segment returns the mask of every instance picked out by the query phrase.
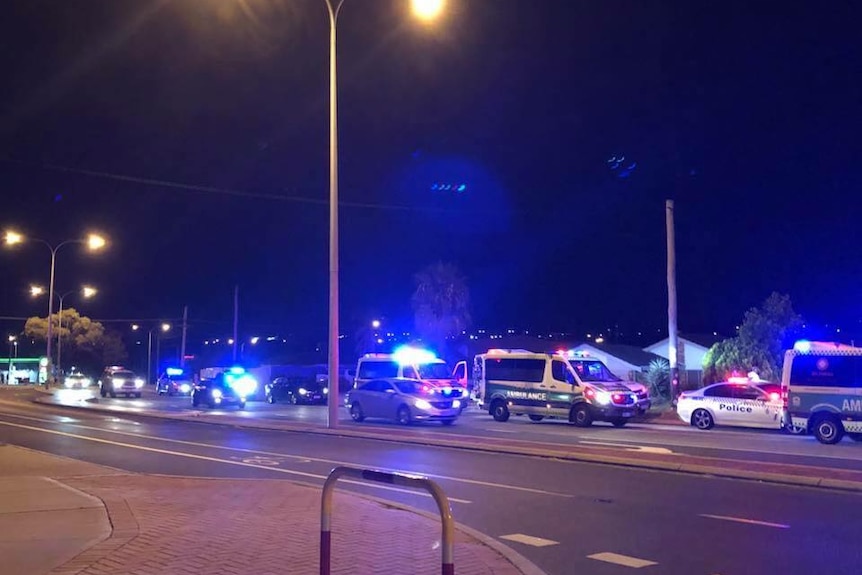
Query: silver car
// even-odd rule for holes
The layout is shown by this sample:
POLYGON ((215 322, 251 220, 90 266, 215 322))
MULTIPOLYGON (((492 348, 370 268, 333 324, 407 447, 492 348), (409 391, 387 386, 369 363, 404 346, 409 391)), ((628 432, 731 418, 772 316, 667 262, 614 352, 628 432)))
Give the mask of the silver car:
POLYGON ((360 422, 367 417, 393 419, 406 426, 414 421, 439 421, 446 425, 451 425, 461 412, 461 401, 458 397, 459 393, 451 388, 434 387, 417 380, 392 378, 369 380, 348 393, 346 400, 351 416, 355 421, 360 422))

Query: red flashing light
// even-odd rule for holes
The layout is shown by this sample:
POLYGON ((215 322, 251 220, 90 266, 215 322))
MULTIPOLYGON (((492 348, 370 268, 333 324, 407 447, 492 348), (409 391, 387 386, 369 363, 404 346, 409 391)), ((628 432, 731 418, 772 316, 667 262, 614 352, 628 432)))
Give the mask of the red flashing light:
POLYGON ((780 394, 776 392, 772 392, 769 396, 771 401, 778 401, 781 397, 781 395, 780 394))

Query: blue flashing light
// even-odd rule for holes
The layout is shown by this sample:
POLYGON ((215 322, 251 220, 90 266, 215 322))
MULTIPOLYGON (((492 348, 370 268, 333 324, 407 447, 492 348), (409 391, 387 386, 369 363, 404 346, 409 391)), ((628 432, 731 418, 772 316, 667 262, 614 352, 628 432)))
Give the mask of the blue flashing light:
POLYGON ((430 363, 437 359, 436 355, 429 350, 411 347, 406 345, 398 348, 392 354, 394 360, 401 365, 416 365, 430 363))
POLYGON ((457 190, 458 192, 462 192, 466 191, 466 185, 464 184, 462 184, 458 186, 457 190))
POLYGON ((798 340, 794 345, 794 350, 802 353, 806 353, 810 352, 811 348, 811 342, 807 340, 798 340))
POLYGON ((232 375, 241 375, 245 373, 245 369, 243 367, 239 366, 234 366, 229 369, 229 373, 232 375))
POLYGON ((169 367, 171 368, 167 368, 166 372, 168 376, 178 376, 183 374, 183 369, 179 368, 175 368, 169 367))

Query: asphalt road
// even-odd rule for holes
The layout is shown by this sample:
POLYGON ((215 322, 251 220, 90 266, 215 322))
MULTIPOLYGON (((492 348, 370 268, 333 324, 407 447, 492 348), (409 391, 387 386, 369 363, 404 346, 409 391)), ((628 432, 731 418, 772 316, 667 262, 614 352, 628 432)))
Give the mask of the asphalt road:
MULTIPOLYGON (((444 427, 434 422, 411 426, 411 431, 430 435, 509 438, 546 444, 578 445, 616 449, 622 451, 651 451, 657 453, 675 453, 700 456, 849 469, 862 469, 862 445, 846 439, 836 446, 823 446, 811 436, 794 436, 778 431, 734 428, 718 428, 706 431, 683 425, 666 425, 647 423, 631 423, 620 430, 600 421, 589 428, 576 428, 561 420, 547 420, 535 423, 524 417, 513 417, 506 423, 495 422, 486 412, 470 407, 452 427, 444 427)), ((325 424, 327 406, 270 404, 263 402, 248 402, 245 410, 227 409, 206 410, 206 414, 282 423, 310 423, 325 424)), ((158 396, 148 390, 142 399, 113 398, 97 398, 99 405, 133 413, 138 410, 159 411, 176 414, 192 414, 200 410, 192 409, 189 398, 158 396)), ((350 429, 387 430, 399 429, 394 422, 367 420, 360 424, 351 420, 346 409, 341 408, 340 426, 350 429)), ((59 400, 73 403, 96 396, 92 390, 61 390, 55 394, 59 400)))
MULTIPOLYGON (((807 574, 835 570, 857 573, 862 567, 862 553, 859 546, 862 525, 851 516, 862 503, 862 495, 582 463, 291 432, 265 431, 81 411, 77 412, 41 406, 0 403, 0 441, 137 472, 221 477, 280 478, 320 485, 331 467, 342 464, 424 474, 438 480, 452 499, 455 520, 504 541, 551 574, 624 574, 646 561, 645 570, 657 573, 715 575, 764 573, 807 574)), ((344 488, 434 511, 433 502, 427 497, 388 486, 345 484, 344 488)))

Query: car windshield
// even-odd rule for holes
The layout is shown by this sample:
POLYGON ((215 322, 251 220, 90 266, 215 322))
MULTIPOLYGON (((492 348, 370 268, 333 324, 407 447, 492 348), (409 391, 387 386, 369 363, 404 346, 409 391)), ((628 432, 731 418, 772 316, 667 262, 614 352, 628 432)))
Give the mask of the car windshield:
POLYGON ((410 381, 398 381, 394 383, 395 385, 401 393, 410 394, 419 394, 422 388, 422 384, 418 382, 410 381))
POLYGON ((622 380, 610 372, 606 366, 601 361, 595 360, 568 360, 582 381, 599 382, 618 382, 622 380))
POLYGON ((172 374, 167 376, 168 380, 173 381, 186 381, 190 379, 188 375, 184 374, 172 374))
POLYGON ((133 378, 135 377, 133 373, 129 371, 116 371, 111 374, 112 379, 113 378, 122 378, 126 379, 133 378))
POLYGON ((429 363, 429 364, 418 365, 419 376, 423 379, 451 379, 451 371, 446 363, 429 363))

